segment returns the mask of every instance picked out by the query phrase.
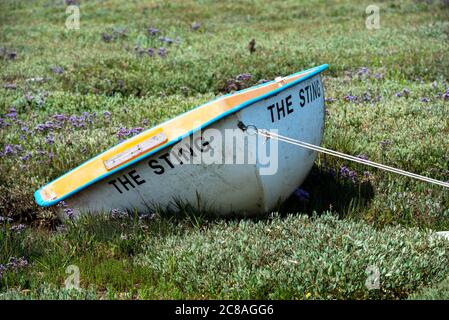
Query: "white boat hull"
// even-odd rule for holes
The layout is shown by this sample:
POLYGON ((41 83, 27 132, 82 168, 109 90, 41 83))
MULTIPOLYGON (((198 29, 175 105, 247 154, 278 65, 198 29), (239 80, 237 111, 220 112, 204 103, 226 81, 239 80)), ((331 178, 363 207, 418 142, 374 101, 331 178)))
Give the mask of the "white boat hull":
MULTIPOLYGON (((324 93, 319 73, 308 79, 289 87, 275 95, 250 105, 211 124, 202 130, 202 138, 199 132, 173 146, 163 149, 143 160, 91 185, 65 200, 68 207, 74 210, 73 214, 107 212, 116 209, 145 213, 152 212, 156 206, 160 208, 174 207, 175 201, 181 201, 223 215, 235 214, 242 215, 250 215, 269 212, 280 202, 286 199, 306 178, 316 158, 316 152, 281 142, 273 141, 263 141, 264 137, 251 138, 249 132, 238 129, 239 122, 268 130, 276 130, 279 134, 304 141, 316 145, 320 145, 324 128, 324 93), (195 163, 174 164, 170 155, 170 150, 187 144, 190 139, 195 141, 192 145, 193 155, 190 161, 195 163), (232 130, 238 138, 246 139, 244 144, 231 151, 228 143, 221 143, 216 139, 210 139, 209 129, 214 129, 225 137, 227 129, 232 130), (224 158, 232 158, 233 162, 208 164, 198 160, 212 152, 224 158), (277 160, 265 167, 258 151, 277 151, 277 160), (238 163, 239 157, 243 154, 256 160, 238 163)), ((60 212, 63 217, 67 211, 62 208, 60 212)))

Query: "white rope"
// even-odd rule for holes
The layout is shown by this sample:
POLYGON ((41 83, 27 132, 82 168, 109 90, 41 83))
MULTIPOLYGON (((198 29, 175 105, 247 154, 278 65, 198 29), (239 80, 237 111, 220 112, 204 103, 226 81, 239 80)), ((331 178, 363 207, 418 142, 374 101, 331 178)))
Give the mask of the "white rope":
POLYGON ((332 150, 294 139, 284 136, 263 129, 259 129, 252 127, 254 126, 248 126, 248 130, 251 127, 255 130, 256 134, 269 138, 272 138, 295 145, 341 158, 363 164, 381 169, 387 171, 395 173, 416 179, 448 188, 449 188, 449 183, 441 181, 420 175, 403 170, 395 168, 371 161, 356 157, 332 150))

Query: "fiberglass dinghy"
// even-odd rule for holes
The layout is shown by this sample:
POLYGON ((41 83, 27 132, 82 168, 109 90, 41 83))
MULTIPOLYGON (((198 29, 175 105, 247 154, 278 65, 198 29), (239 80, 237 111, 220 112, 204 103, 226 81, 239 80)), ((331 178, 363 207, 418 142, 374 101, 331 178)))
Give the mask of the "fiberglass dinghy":
MULTIPOLYGON (((93 158, 36 191, 35 198, 40 206, 52 206, 64 201, 73 214, 107 212, 116 209, 141 212, 148 212, 156 205, 160 207, 171 207, 176 199, 225 215, 233 213, 247 215, 267 212, 289 196, 306 178, 316 158, 316 151, 296 147, 289 144, 277 144, 277 140, 258 136, 250 129, 261 128, 315 145, 320 145, 324 128, 324 94, 320 74, 329 66, 323 65, 231 94, 226 95, 143 132, 121 143, 93 158)), ((64 217, 64 209, 59 212, 64 217)))

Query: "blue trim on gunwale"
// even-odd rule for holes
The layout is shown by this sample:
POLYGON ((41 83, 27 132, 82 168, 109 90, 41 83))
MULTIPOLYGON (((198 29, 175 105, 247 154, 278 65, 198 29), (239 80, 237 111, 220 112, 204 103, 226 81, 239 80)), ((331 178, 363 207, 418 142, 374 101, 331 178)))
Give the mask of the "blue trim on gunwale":
MULTIPOLYGON (((142 160, 174 144, 217 121, 241 110, 242 109, 262 100, 277 94, 322 72, 328 68, 328 64, 323 64, 323 65, 295 73, 290 76, 294 76, 306 72, 310 72, 305 76, 265 94, 249 100, 227 111, 180 136, 175 139, 171 140, 141 156, 134 159, 110 171, 71 191, 65 195, 54 200, 48 201, 43 200, 39 192, 48 185, 60 179, 71 172, 82 166, 86 163, 100 156, 104 153, 115 147, 115 146, 107 150, 91 159, 86 161, 80 165, 58 178, 37 190, 34 194, 35 199, 38 205, 46 207, 54 205, 66 199, 80 191, 97 182, 142 160)), ((252 89, 266 85, 275 81, 275 80, 255 86, 230 94, 218 97, 206 103, 184 113, 157 126, 163 125, 163 124, 173 120, 197 108, 199 108, 216 100, 252 89)), ((146 132, 155 128, 146 129, 146 132)))

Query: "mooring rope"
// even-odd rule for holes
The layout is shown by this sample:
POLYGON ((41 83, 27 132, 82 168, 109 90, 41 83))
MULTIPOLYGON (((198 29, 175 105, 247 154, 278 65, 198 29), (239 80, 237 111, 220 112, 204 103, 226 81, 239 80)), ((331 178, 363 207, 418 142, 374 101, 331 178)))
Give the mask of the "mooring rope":
POLYGON ((427 177, 403 170, 364 159, 315 145, 301 141, 301 140, 294 139, 274 133, 264 129, 259 129, 252 125, 245 126, 242 123, 239 127, 251 133, 252 130, 254 133, 265 137, 274 139, 295 145, 312 150, 330 155, 373 167, 398 174, 444 187, 449 188, 449 183, 427 177))

